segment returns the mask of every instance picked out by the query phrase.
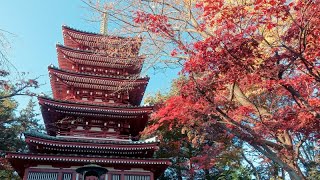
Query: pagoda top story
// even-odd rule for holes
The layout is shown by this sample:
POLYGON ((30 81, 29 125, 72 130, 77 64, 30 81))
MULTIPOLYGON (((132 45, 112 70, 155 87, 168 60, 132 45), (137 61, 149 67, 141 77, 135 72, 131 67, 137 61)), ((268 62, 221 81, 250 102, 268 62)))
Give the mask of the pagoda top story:
POLYGON ((98 53, 104 54, 105 56, 112 57, 129 57, 129 58, 138 56, 140 47, 142 42, 142 38, 138 37, 126 37, 112 36, 93 33, 89 33, 87 32, 74 29, 67 26, 62 26, 63 36, 65 46, 76 49, 91 51, 98 53))

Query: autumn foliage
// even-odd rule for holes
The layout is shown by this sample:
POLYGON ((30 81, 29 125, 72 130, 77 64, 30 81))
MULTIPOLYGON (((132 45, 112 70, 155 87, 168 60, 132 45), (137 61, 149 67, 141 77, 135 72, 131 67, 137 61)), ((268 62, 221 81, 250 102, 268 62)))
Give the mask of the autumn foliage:
POLYGON ((307 143, 315 145, 314 152, 319 145, 320 115, 320 7, 320 0, 302 1, 268 0, 249 1, 209 0, 204 0, 188 4, 201 13, 197 24, 192 23, 202 39, 184 45, 180 38, 176 36, 168 19, 163 15, 157 15, 145 13, 137 13, 135 23, 144 25, 152 32, 173 40, 177 48, 172 55, 185 54, 189 57, 184 63, 182 73, 187 78, 178 84, 179 93, 166 100, 161 107, 153 116, 156 121, 150 129, 155 130, 164 126, 174 128, 180 125, 186 126, 191 130, 210 122, 210 127, 219 130, 231 139, 236 137, 287 172, 291 179, 305 179, 308 174, 309 165, 314 159, 304 150, 307 143))

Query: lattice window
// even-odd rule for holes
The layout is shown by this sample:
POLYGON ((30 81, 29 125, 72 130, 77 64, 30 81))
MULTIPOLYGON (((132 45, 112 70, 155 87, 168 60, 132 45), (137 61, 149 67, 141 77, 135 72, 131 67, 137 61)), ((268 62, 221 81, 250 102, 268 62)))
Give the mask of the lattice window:
POLYGON ((150 175, 125 175, 125 180, 150 180, 150 178, 151 180, 150 175))
POLYGON ((63 173, 63 180, 72 180, 72 173, 63 173))
POLYGON ((113 173, 111 180, 120 180, 120 176, 122 175, 114 174, 113 173))
POLYGON ((57 180, 58 178, 58 173, 56 172, 29 172, 28 175, 27 180, 57 180))

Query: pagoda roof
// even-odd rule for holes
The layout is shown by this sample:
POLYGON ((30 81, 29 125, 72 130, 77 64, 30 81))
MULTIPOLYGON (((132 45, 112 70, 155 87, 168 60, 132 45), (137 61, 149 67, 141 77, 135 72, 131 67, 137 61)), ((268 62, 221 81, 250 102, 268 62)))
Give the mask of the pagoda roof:
POLYGON ((99 140, 77 139, 71 139, 64 137, 60 137, 50 136, 45 134, 32 132, 34 133, 25 133, 26 141, 28 143, 29 149, 33 152, 62 152, 70 154, 89 154, 110 155, 128 156, 145 157, 152 157, 155 150, 159 149, 158 148, 159 141, 105 141, 99 140))
POLYGON ((108 113, 115 114, 128 115, 147 114, 151 113, 153 110, 153 106, 134 106, 128 105, 124 106, 117 106, 106 105, 87 103, 77 102, 73 102, 60 100, 56 100, 46 97, 38 97, 39 102, 41 105, 45 105, 49 106, 56 107, 59 109, 72 110, 78 110, 82 112, 99 113, 108 113))
POLYGON ((59 81, 61 81, 67 86, 86 89, 115 91, 115 92, 120 91, 129 91, 129 102, 133 105, 138 105, 141 103, 145 89, 146 89, 149 79, 149 77, 139 78, 131 78, 127 77, 94 75, 85 73, 80 73, 63 70, 53 67, 49 67, 48 69, 51 76, 53 75, 60 79, 58 82, 55 78, 51 78, 51 86, 53 93, 54 98, 60 99, 64 99, 65 93, 59 93, 55 89, 60 88, 61 84, 59 81))
POLYGON ((58 100, 54 100, 49 98, 43 97, 38 97, 39 103, 41 105, 42 115, 49 135, 56 135, 56 130, 55 124, 60 120, 66 116, 82 116, 103 118, 106 121, 111 119, 128 120, 131 126, 133 131, 131 134, 135 136, 141 131, 143 130, 148 119, 148 114, 152 113, 153 107, 151 106, 122 106, 100 105, 92 104, 66 101, 58 100))
POLYGON ((79 50, 71 48, 61 45, 57 44, 56 46, 58 55, 58 59, 60 67, 61 68, 66 69, 71 67, 65 67, 63 61, 70 61, 78 64, 94 66, 101 67, 105 67, 123 69, 130 69, 135 70, 136 73, 140 73, 145 57, 143 56, 123 58, 119 57, 109 57, 96 53, 94 53, 90 51, 79 50))
POLYGON ((137 55, 141 45, 142 39, 143 38, 137 37, 125 37, 115 36, 105 35, 89 32, 78 30, 64 25, 62 27, 64 39, 64 42, 66 46, 77 48, 77 45, 83 45, 92 48, 99 48, 104 47, 102 48, 114 47, 119 48, 117 49, 124 47, 134 47, 134 54, 137 55))
POLYGON ((53 66, 49 66, 48 69, 50 73, 59 77, 59 78, 64 79, 70 81, 78 81, 82 83, 88 83, 95 84, 108 85, 115 86, 122 85, 126 85, 129 83, 133 85, 136 85, 147 84, 149 80, 149 77, 138 78, 134 77, 117 76, 105 75, 92 74, 75 72, 66 70, 63 70, 53 66))
POLYGON ((62 25, 62 30, 66 32, 72 32, 76 34, 83 35, 84 38, 87 38, 87 40, 99 40, 102 38, 107 38, 113 40, 115 40, 114 43, 125 42, 131 41, 132 42, 141 42, 142 40, 142 38, 140 37, 125 37, 119 36, 103 35, 103 34, 86 31, 85 31, 70 27, 66 25, 62 25))
MULTIPOLYGON (((159 140, 151 141, 142 141, 144 140, 136 141, 120 141, 100 140, 84 139, 80 139, 68 138, 62 137, 50 136, 46 134, 37 132, 25 132, 24 134, 26 138, 30 138, 32 137, 44 140, 56 141, 65 142, 67 146, 72 145, 69 143, 75 143, 80 144, 82 143, 86 145, 90 144, 95 146, 104 145, 118 145, 120 149, 122 147, 120 146, 126 147, 129 145, 133 151, 136 148, 142 148, 146 146, 144 145, 158 145, 160 141, 159 140)), ((111 146, 114 147, 118 147, 116 146, 111 146)))
POLYGON ((132 168, 141 168, 148 169, 152 170, 152 169, 156 170, 155 175, 156 177, 160 175, 171 163, 169 159, 142 158, 119 157, 115 156, 105 156, 83 155, 47 154, 31 153, 20 153, 8 152, 6 157, 14 168, 22 178, 24 174, 25 165, 31 164, 34 165, 51 165, 55 167, 68 166, 81 166, 94 163, 101 166, 110 166, 122 168, 125 166, 132 168))

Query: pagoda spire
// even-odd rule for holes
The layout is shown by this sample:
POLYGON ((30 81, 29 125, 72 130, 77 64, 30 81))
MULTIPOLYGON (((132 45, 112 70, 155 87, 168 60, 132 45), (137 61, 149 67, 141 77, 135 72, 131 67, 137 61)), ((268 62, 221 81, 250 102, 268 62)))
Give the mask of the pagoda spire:
POLYGON ((108 13, 105 11, 103 11, 102 14, 101 25, 100 29, 100 33, 103 35, 107 35, 108 31, 108 13))

